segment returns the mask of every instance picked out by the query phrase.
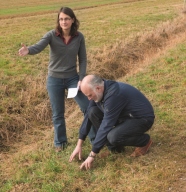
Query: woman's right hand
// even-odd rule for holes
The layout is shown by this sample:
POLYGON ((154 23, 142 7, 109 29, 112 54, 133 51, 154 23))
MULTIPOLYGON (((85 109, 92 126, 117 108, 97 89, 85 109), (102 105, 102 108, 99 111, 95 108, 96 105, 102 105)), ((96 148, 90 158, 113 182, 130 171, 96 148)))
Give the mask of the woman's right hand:
POLYGON ((22 48, 18 50, 20 51, 18 52, 19 54, 19 56, 26 56, 29 52, 28 48, 23 44, 22 43, 22 48))

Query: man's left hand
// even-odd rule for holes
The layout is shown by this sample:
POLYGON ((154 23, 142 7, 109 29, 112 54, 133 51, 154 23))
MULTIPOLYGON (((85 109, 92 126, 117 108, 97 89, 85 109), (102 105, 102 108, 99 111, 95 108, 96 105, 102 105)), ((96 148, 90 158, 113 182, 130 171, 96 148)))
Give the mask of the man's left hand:
POLYGON ((94 158, 90 157, 89 157, 81 164, 80 168, 81 170, 85 167, 86 170, 90 169, 94 160, 94 158))

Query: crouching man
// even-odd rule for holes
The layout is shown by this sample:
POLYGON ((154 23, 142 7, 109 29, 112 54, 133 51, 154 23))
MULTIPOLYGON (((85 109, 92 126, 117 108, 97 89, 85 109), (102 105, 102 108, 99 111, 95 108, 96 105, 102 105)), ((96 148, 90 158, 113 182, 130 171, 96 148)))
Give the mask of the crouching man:
POLYGON ((77 154, 81 161, 82 151, 82 146, 83 142, 88 134, 92 125, 96 128, 96 136, 92 146, 92 149, 86 160, 81 164, 80 169, 84 168, 90 169, 95 158, 102 148, 106 145, 111 152, 122 152, 125 146, 136 146, 134 152, 130 155, 134 157, 145 155, 152 143, 150 136, 146 133, 152 126, 154 122, 155 117, 153 108, 151 104, 147 98, 138 90, 134 87, 130 85, 125 83, 108 80, 103 79, 96 75, 88 75, 82 80, 81 87, 81 91, 91 100, 86 113, 79 132, 79 138, 76 147, 70 157, 69 162, 71 162, 77 154))

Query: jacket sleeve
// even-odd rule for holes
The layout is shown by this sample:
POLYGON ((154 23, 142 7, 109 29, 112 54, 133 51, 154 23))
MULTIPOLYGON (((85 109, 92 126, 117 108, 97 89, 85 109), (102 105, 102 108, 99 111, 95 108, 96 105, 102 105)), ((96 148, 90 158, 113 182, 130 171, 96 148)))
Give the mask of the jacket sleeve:
POLYGON ((101 124, 99 129, 98 130, 96 137, 93 144, 92 151, 96 153, 100 153, 99 152, 104 145, 106 144, 107 140, 107 136, 109 132, 113 129, 116 124, 117 121, 122 110, 124 105, 121 105, 121 99, 119 95, 117 94, 112 93, 105 99, 103 109, 104 107, 104 116, 101 124))
POLYGON ((87 135, 88 135, 89 132, 92 125, 92 124, 88 117, 89 110, 92 106, 96 106, 96 105, 94 101, 90 101, 89 104, 89 105, 86 112, 81 126, 79 132, 79 139, 85 140, 87 135))

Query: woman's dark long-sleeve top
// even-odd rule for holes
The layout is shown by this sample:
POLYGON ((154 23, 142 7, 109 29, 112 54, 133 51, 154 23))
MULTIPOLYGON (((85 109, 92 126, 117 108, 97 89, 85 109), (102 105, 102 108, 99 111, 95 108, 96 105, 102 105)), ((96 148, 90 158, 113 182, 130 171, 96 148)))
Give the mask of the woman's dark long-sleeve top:
POLYGON ((44 35, 39 42, 33 45, 28 47, 30 56, 31 55, 37 54, 39 53, 43 50, 49 45, 50 45, 50 57, 48 69, 48 74, 51 76, 58 78, 69 78, 77 74, 77 59, 78 57, 79 65, 79 79, 82 80, 86 74, 87 60, 86 52, 85 43, 84 37, 82 33, 78 31, 76 35, 72 37, 69 43, 65 45, 65 43, 59 33, 58 34, 55 30, 51 30, 44 35))
POLYGON ((155 117, 153 108, 151 104, 147 98, 137 89, 131 85, 119 82, 108 80, 104 80, 104 91, 102 101, 98 102, 91 101, 88 108, 79 132, 79 139, 85 140, 85 139, 89 132, 91 127, 91 123, 88 118, 88 114, 89 110, 92 106, 97 106, 104 114, 102 122, 97 132, 96 137, 93 143, 92 151, 98 154, 101 149, 106 143, 107 139, 107 135, 111 130, 113 128, 120 122, 127 118, 145 118, 153 121, 155 117))

